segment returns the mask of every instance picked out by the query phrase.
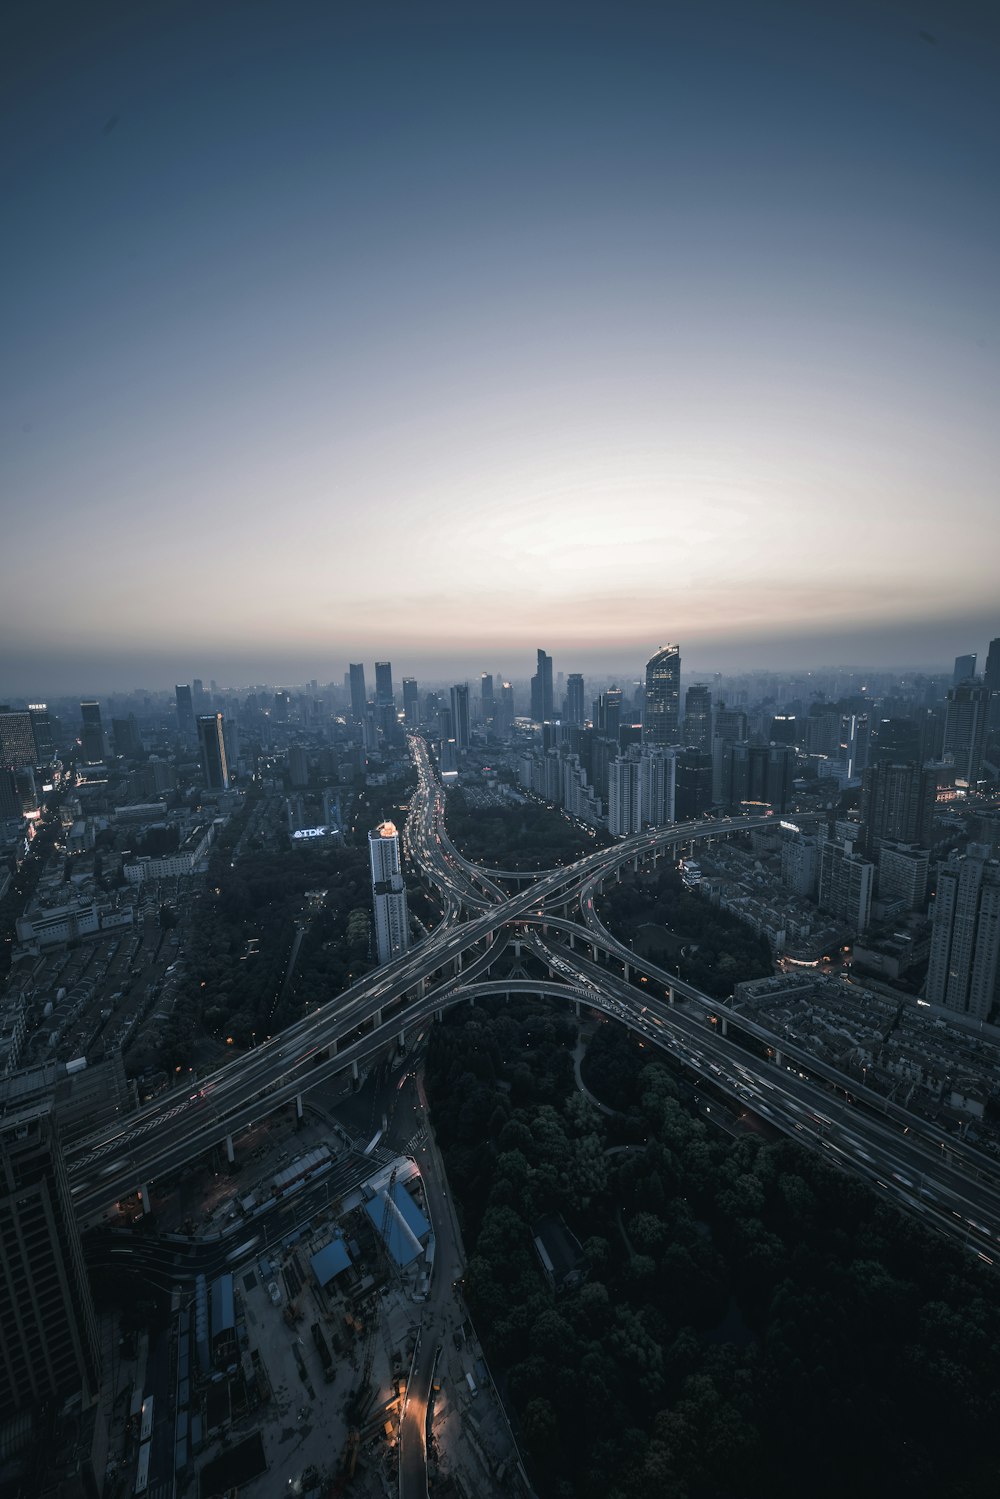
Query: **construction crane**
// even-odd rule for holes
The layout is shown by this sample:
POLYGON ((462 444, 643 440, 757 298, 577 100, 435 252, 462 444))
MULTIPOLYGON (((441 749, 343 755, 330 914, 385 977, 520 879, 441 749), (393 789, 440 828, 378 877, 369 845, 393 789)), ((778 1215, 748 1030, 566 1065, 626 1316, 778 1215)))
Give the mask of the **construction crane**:
MULTIPOLYGON (((378 1320, 375 1316, 370 1316, 367 1321, 360 1379, 352 1404, 351 1417, 354 1424, 359 1426, 372 1400, 371 1377, 376 1345, 375 1338, 378 1320)), ((392 1207, 392 1194, 398 1170, 398 1164, 393 1167, 386 1191, 384 1208, 376 1244, 376 1251, 380 1264, 387 1258, 386 1245, 392 1207)))

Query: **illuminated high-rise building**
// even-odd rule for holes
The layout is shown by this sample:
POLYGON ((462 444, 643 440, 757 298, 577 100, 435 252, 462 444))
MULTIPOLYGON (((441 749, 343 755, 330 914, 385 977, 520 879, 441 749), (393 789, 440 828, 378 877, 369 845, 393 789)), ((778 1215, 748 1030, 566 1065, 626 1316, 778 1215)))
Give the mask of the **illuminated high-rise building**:
POLYGON ((377 707, 394 707, 394 697, 391 662, 375 662, 376 686, 375 700, 377 707))
POLYGON ((712 692, 706 683, 696 683, 689 687, 685 695, 685 707, 682 739, 685 746, 706 753, 711 753, 712 729, 712 692))
POLYGON ((36 765, 38 757, 30 711, 14 711, 4 707, 0 712, 0 765, 19 768, 36 765))
POLYGON ((484 672, 481 676, 481 711, 483 723, 489 728, 493 725, 496 710, 495 704, 493 674, 484 672))
POLYGON ((981 774, 990 702, 990 690, 987 686, 968 680, 948 690, 944 734, 944 753, 951 756, 955 765, 957 777, 971 784, 979 780, 981 774))
POLYGON ((196 720, 204 783, 207 788, 217 790, 228 790, 230 783, 228 759, 224 728, 224 716, 220 711, 212 715, 201 716, 196 720))
POLYGON ((395 825, 385 821, 369 833, 369 848, 378 954, 379 962, 384 964, 406 952, 409 945, 409 929, 406 893, 400 863, 399 838, 395 825))
POLYGON ((675 745, 679 742, 680 662, 679 646, 667 645, 660 648, 648 662, 646 668, 643 731, 645 743, 675 745))
POLYGON ((998 978, 1000 974, 1000 861, 990 858, 988 845, 970 844, 964 857, 953 856, 938 871, 933 912, 932 936, 925 993, 927 1000, 978 1020, 987 1020, 998 997, 998 978))

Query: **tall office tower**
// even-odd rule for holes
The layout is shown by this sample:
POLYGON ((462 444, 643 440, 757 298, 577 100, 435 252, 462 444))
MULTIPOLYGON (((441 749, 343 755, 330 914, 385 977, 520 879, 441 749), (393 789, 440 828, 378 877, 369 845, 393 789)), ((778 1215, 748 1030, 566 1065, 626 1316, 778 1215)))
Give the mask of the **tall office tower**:
POLYGON ((196 715, 206 713, 208 705, 208 696, 205 691, 202 679, 193 679, 192 688, 192 693, 193 705, 196 715))
POLYGON ((291 695, 286 691, 280 688, 273 696, 275 723, 287 724, 290 720, 291 712, 291 695))
POLYGON ((178 684, 175 688, 176 709, 178 726, 180 733, 185 736, 193 735, 195 731, 195 719, 191 687, 186 684, 178 684))
POLYGON ((746 743, 724 744, 720 801, 730 810, 738 810, 746 804, 755 805, 768 804, 776 811, 784 813, 791 795, 794 760, 794 754, 790 747, 778 745, 754 745, 746 743))
POLYGON ((623 837, 641 831, 642 822, 640 764, 637 759, 619 757, 609 765, 609 796, 608 829, 613 837, 623 837))
POLYGON ((364 722, 367 706, 364 667, 362 663, 351 663, 349 667, 349 679, 351 706, 351 716, 354 722, 360 724, 364 722))
POLYGON ((830 840, 823 845, 821 854, 818 905, 859 934, 869 926, 874 873, 874 865, 854 851, 852 843, 842 843, 830 840))
POLYGON ((712 777, 713 764, 711 755, 696 749, 685 748, 678 753, 676 760, 675 816, 679 823, 700 817, 712 807, 712 777))
POLYGON ((769 733, 769 742, 794 746, 798 743, 799 726, 795 715, 785 714, 772 715, 769 733))
POLYGON ((933 822, 937 785, 936 770, 916 763, 890 764, 876 762, 865 770, 862 780, 861 821, 863 826, 862 843, 866 857, 875 858, 882 840, 929 847, 933 836, 933 822))
POLYGON ((714 714, 712 746, 713 768, 713 803, 720 804, 726 800, 724 785, 725 751, 728 744, 746 742, 748 737, 747 714, 742 710, 726 708, 724 702, 720 702, 714 714))
POLYGON ((496 716, 494 726, 496 734, 503 739, 508 738, 512 733, 514 721, 514 707, 513 688, 511 682, 504 680, 501 685, 499 701, 497 705, 496 716))
POLYGON ((50 1105, 49 1101, 0 1118, 0 1423, 32 1407, 60 1403, 81 1393, 86 1407, 98 1391, 100 1364, 96 1321, 68 1184, 50 1105))
POLYGON ((385 822, 369 833, 369 849, 379 963, 384 964, 407 951, 409 944, 409 928, 406 893, 400 864, 399 839, 395 825, 390 822, 385 822))
POLYGON ((420 723, 418 684, 416 679, 412 677, 403 677, 402 682, 402 697, 405 722, 408 727, 416 728, 420 723))
POLYGON ((682 738, 685 746, 707 753, 711 752, 712 732, 712 695, 707 683, 696 683, 689 687, 685 696, 684 724, 682 738))
POLYGON ((45 763, 55 757, 55 744, 52 723, 46 703, 29 704, 29 711, 38 759, 38 763, 45 763))
POLYGON ((132 758, 142 753, 143 747, 135 715, 130 713, 127 718, 113 718, 112 723, 112 733, 116 755, 126 758, 132 758))
POLYGON ((81 744, 84 763, 96 764, 102 762, 105 756, 104 736, 99 702, 93 701, 81 702, 81 744))
POLYGON ((376 686, 376 706, 394 706, 394 697, 391 662, 375 662, 376 686))
POLYGON ((974 679, 976 670, 977 654, 973 653, 955 657, 953 676, 953 686, 958 686, 963 683, 974 679))
POLYGON ((676 755, 672 750, 658 746, 644 746, 640 755, 640 782, 641 816, 644 825, 658 826, 675 821, 676 769, 676 755))
POLYGON ((991 692, 1000 693, 1000 636, 990 641, 983 677, 983 683, 991 692))
POLYGON ((0 765, 18 768, 35 765, 39 758, 32 725, 32 718, 29 711, 14 711, 4 706, 0 711, 0 765))
POLYGON ((876 721, 870 749, 869 761, 870 765, 887 764, 917 763, 928 757, 923 756, 920 726, 915 719, 907 717, 888 717, 876 721))
POLYGON ((553 693, 553 662, 551 656, 547 655, 543 649, 537 649, 537 667, 535 675, 531 679, 531 715, 533 722, 540 723, 552 720, 554 716, 553 693))
POLYGON ((13 766, 0 765, 0 822, 22 817, 23 807, 18 784, 18 771, 13 766))
POLYGON ((931 1002, 983 1021, 988 1017, 996 999, 1000 948, 1000 861, 989 858, 989 845, 969 844, 966 856, 952 856, 938 871, 925 997, 931 1002))
POLYGON ((495 717, 496 710, 493 675, 485 672, 481 674, 481 685, 480 704, 482 720, 487 727, 491 726, 495 717))
POLYGON ((451 688, 451 706, 453 733, 459 753, 467 751, 471 744, 470 729, 469 691, 467 684, 457 684, 451 688))
POLYGON ((867 714, 848 713, 842 716, 841 723, 840 754, 846 765, 848 778, 852 780, 859 776, 868 764, 870 734, 870 721, 867 714))
POLYGON ((679 742, 679 703, 680 663, 679 646, 667 645, 660 648, 648 662, 646 668, 644 716, 643 720, 644 738, 647 743, 675 745, 679 742))
POLYGON ((306 747, 302 745, 291 745, 288 750, 287 760, 291 787, 298 789, 308 787, 309 781, 309 756, 306 747))
POLYGON ((944 734, 944 753, 953 757, 957 777, 971 784, 977 782, 981 775, 989 709, 990 691, 986 686, 967 681, 948 690, 944 734))
POLYGON ((198 716, 197 727, 204 783, 207 788, 217 790, 228 790, 230 783, 229 765, 225 741, 224 716, 220 711, 212 715, 198 716))
POLYGON ((901 901, 908 911, 921 911, 926 903, 930 860, 928 851, 911 845, 883 841, 879 847, 877 862, 879 899, 883 902, 901 901))
POLYGON ((454 719, 451 707, 441 702, 437 711, 438 737, 443 740, 455 739, 454 719))
POLYGON ((597 697, 594 704, 593 715, 595 731, 603 737, 617 742, 622 718, 622 691, 615 685, 597 697))
POLYGON ((234 770, 238 768, 238 763, 241 757, 241 737, 240 726, 232 719, 225 719, 223 725, 223 735, 228 767, 231 779, 234 770))
POLYGON ((568 724, 582 726, 585 720, 584 679, 582 673, 570 673, 567 679, 567 686, 565 706, 565 719, 568 724))

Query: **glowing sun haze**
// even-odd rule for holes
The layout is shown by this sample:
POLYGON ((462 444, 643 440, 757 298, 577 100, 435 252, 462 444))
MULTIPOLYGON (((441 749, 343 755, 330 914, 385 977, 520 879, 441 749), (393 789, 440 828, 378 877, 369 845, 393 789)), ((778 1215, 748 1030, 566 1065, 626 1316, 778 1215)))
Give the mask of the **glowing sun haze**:
POLYGON ((672 6, 443 8, 213 5, 66 11, 56 27, 28 14, 6 49, 3 516, 0 694, 232 675, 339 676, 348 658, 483 669, 545 647, 587 661, 638 662, 663 639, 680 640, 686 661, 940 663, 1000 632, 997 381, 996 21, 980 6, 844 5, 824 19, 813 6, 708 2, 671 16, 672 6))

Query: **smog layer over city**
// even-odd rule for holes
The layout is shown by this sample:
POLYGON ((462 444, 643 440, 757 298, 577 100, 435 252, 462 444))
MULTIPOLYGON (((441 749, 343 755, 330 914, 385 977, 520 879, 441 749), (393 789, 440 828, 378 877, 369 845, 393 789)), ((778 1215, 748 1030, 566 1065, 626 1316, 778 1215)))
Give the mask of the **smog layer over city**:
POLYGON ((256 0, 85 7, 59 2, 6 15, 0 49, 4 226, 0 638, 0 1499, 802 1499, 993 1499, 1000 1490, 1000 549, 998 378, 1000 12, 975 0, 731 0, 345 6, 256 0))

